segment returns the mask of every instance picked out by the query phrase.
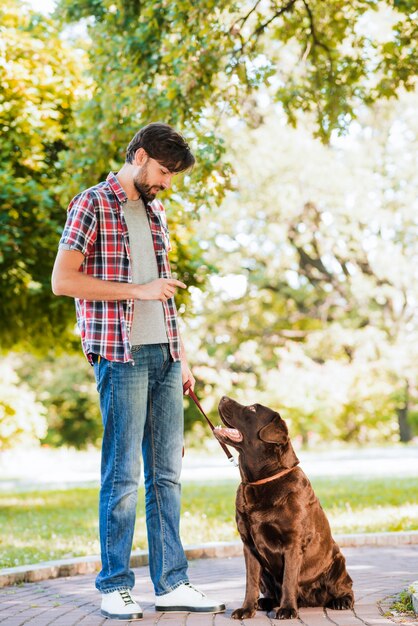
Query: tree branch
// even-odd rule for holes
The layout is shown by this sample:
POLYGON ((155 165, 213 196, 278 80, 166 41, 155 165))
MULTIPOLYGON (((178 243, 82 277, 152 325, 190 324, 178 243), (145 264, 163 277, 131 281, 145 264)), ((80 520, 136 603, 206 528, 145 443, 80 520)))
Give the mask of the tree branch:
POLYGON ((259 25, 248 38, 247 40, 243 42, 240 48, 234 52, 233 57, 235 59, 240 55, 241 55, 252 39, 255 37, 255 41, 253 44, 253 48, 256 43, 259 37, 272 22, 279 17, 285 13, 291 10, 293 6, 298 0, 289 0, 286 5, 282 7, 277 11, 265 22, 259 25))
POLYGON ((232 25, 229 32, 233 31, 234 27, 238 24, 240 23, 240 26, 243 27, 251 15, 257 8, 261 1, 262 0, 257 0, 257 1, 253 7, 247 14, 247 15, 240 18, 235 21, 232 25))
POLYGON ((254 31, 250 37, 250 39, 255 36, 258 37, 271 23, 273 21, 278 17, 279 17, 284 13, 291 10, 296 1, 297 0, 290 0, 286 5, 273 14, 273 16, 263 24, 262 24, 254 31))
POLYGON ((328 58, 329 63, 330 67, 330 79, 334 74, 333 61, 330 48, 325 44, 319 40, 317 35, 312 11, 307 1, 306 0, 302 0, 307 12, 309 18, 310 24, 310 29, 312 38, 314 45, 320 47, 324 49, 328 58))

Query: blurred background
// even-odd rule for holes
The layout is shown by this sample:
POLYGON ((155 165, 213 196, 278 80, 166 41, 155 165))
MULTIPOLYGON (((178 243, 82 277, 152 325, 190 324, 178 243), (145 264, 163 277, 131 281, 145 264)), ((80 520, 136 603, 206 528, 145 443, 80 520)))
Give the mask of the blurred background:
MULTIPOLYGON (((400 469, 403 477, 416 475, 418 424, 418 237, 418 96, 416 92, 418 16, 415 0, 389 1, 245 0, 127 0, 37 1, 3 0, 0 10, 0 290, 0 488, 8 494, 2 509, 15 515, 19 502, 9 494, 37 484, 97 481, 101 423, 92 369, 82 355, 72 300, 51 295, 50 276, 69 201, 77 192, 98 182, 122 165, 128 141, 141 126, 153 121, 169 122, 185 135, 198 160, 193 172, 175 179, 172 190, 162 197, 168 214, 173 248, 171 259, 174 274, 189 286, 177 296, 182 329, 202 405, 216 423, 218 399, 225 393, 246 404, 261 402, 277 409, 286 420, 301 458, 330 460, 321 473, 329 477, 339 467, 336 458, 348 460, 340 474, 376 476, 379 472, 349 460, 375 458, 382 476, 400 469)), ((203 462, 210 469, 219 451, 196 408, 185 399, 187 458, 192 474, 203 462)), ((405 482, 406 523, 395 520, 396 529, 417 527, 418 493, 405 482)), ((44 556, 23 547, 13 556, 4 556, 3 565, 44 556)), ((362 485, 365 499, 396 487, 373 483, 367 496, 362 485)), ((26 496, 27 514, 38 506, 26 496)), ((347 492, 340 505, 347 514, 347 492)), ((86 525, 94 529, 94 513, 86 525)))

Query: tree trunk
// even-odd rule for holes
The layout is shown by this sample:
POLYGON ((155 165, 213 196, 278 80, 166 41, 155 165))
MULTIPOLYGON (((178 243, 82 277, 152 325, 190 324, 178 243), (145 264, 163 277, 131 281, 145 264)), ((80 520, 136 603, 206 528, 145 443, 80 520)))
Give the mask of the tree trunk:
POLYGON ((405 443, 409 442, 412 438, 411 428, 408 421, 409 411, 409 384, 406 380, 405 388, 404 405, 396 409, 398 419, 400 440, 401 442, 405 443))

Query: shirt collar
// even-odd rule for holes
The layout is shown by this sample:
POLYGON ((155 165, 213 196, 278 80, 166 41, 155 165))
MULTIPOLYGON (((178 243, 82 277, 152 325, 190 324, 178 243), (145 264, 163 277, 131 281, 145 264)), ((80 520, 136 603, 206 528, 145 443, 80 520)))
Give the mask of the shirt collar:
MULTIPOLYGON (((117 199, 121 204, 127 201, 128 198, 123 188, 120 184, 115 173, 111 172, 107 176, 106 180, 117 199)), ((145 206, 150 208, 153 213, 159 213, 163 210, 161 202, 156 199, 152 201, 147 203, 143 202, 145 206)))
POLYGON ((119 202, 122 203, 126 202, 128 198, 124 190, 120 184, 116 176, 112 171, 107 175, 106 181, 119 202))

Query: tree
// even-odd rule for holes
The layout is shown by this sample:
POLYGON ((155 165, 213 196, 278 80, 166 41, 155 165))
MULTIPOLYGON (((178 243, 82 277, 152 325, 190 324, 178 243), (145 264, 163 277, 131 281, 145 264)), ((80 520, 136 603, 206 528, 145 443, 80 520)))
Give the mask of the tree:
POLYGON ((304 437, 310 430, 351 440, 391 439, 396 432, 398 416, 402 441, 408 438, 404 420, 416 431, 418 318, 415 304, 418 298, 415 274, 417 251, 416 191, 418 187, 416 163, 416 94, 402 94, 399 103, 381 103, 363 111, 351 136, 344 142, 322 146, 301 127, 297 132, 283 126, 274 129, 265 111, 266 123, 250 133, 231 132, 230 141, 236 160, 237 184, 216 216, 207 212, 202 217, 199 232, 210 262, 218 258, 219 277, 211 280, 206 293, 196 293, 194 299, 197 315, 194 325, 201 341, 194 344, 197 372, 206 383, 205 394, 213 398, 234 388, 234 395, 248 402, 259 400, 284 409, 304 437), (335 402, 335 390, 339 389, 339 401, 335 402))
POLYGON ((94 97, 85 110, 87 120, 95 120, 96 124, 86 124, 83 128, 85 159, 91 159, 93 153, 99 160, 90 161, 89 181, 100 166, 106 172, 109 155, 121 159, 121 148, 141 123, 161 118, 183 129, 193 141, 199 158, 199 175, 195 181, 197 198, 204 199, 206 181, 218 182, 213 176, 214 167, 224 184, 224 173, 217 163, 224 149, 218 126, 221 115, 244 117, 251 122, 257 122, 258 116, 254 109, 255 96, 260 86, 268 86, 271 94, 282 106, 289 121, 296 125, 299 112, 313 112, 316 120, 316 133, 326 142, 334 131, 345 132, 351 120, 356 119, 359 103, 371 104, 380 98, 395 96, 401 88, 412 90, 418 68, 418 57, 414 43, 418 34, 415 0, 390 1, 358 0, 349 3, 339 0, 326 4, 320 0, 247 1, 229 0, 175 1, 91 0, 75 3, 70 0, 61 0, 56 13, 65 21, 74 22, 85 20, 91 39, 90 54, 96 87, 94 97), (385 17, 383 34, 368 27, 377 15, 385 17))
POLYGON ((361 104, 396 95, 400 88, 412 89, 417 67, 413 0, 392 3, 364 0, 348 3, 339 0, 328 6, 319 0, 289 0, 280 5, 276 0, 247 2, 204 0, 197 4, 188 0, 151 2, 92 0, 74 3, 62 0, 52 21, 29 10, 18 0, 8 0, 2 6, 2 80, 0 110, 3 133, 0 170, 2 210, 2 233, 0 245, 3 294, 0 315, 10 322, 2 328, 2 346, 11 346, 30 337, 32 343, 58 341, 73 318, 71 301, 52 297, 48 281, 68 200, 81 189, 96 183, 123 162, 123 151, 133 133, 144 123, 162 118, 184 132, 199 160, 193 175, 180 180, 167 201, 173 234, 173 269, 191 285, 201 284, 209 270, 194 233, 193 210, 218 206, 231 182, 231 167, 227 160, 220 124, 225 117, 241 117, 254 126, 263 118, 256 101, 259 87, 268 88, 269 96, 278 101, 290 122, 296 123, 301 112, 312 112, 316 120, 316 133, 326 142, 334 132, 344 132, 361 104), (86 88, 84 51, 76 40, 71 51, 59 34, 58 19, 65 23, 83 21, 91 36, 89 47, 91 88, 86 88), (364 24, 376 13, 387 13, 388 26, 381 37, 364 34, 364 24))
POLYGON ((74 316, 71 300, 57 299, 51 294, 50 277, 59 234, 65 215, 59 188, 63 175, 60 153, 66 149, 66 135, 73 122, 73 113, 77 95, 84 90, 80 67, 83 59, 63 42, 53 21, 30 10, 18 0, 5 0, 0 9, 1 34, 0 57, 0 124, 2 131, 0 146, 0 200, 1 204, 0 257, 1 291, 0 295, 1 345, 4 350, 19 343, 28 346, 35 342, 47 345, 68 339, 67 329, 74 316))
MULTIPOLYGON (((227 189, 233 186, 232 171, 223 130, 227 119, 245 120, 247 127, 258 126, 264 118, 258 95, 278 102, 288 121, 295 126, 305 113, 315 120, 314 133, 327 143, 334 133, 345 133, 363 103, 369 105, 381 98, 395 97, 401 89, 412 89, 418 67, 418 58, 413 43, 417 28, 414 18, 415 4, 412 0, 394 3, 360 0, 350 3, 339 0, 328 5, 319 0, 259 1, 207 0, 197 3, 186 0, 135 1, 85 0, 81 3, 61 0, 55 15, 65 23, 80 23, 90 36, 88 51, 91 61, 90 72, 94 82, 94 93, 81 110, 70 140, 72 149, 66 154, 64 170, 71 173, 66 185, 68 199, 82 188, 102 180, 110 168, 117 169, 124 159, 124 150, 134 132, 145 123, 162 120, 172 124, 184 133, 197 156, 198 164, 193 173, 175 182, 172 193, 164 201, 167 206, 174 247, 172 262, 175 273, 192 287, 203 283, 215 266, 209 265, 196 237, 195 209, 201 214, 207 209, 217 210, 227 189), (376 17, 384 29, 373 34, 366 25, 376 17)), ((183 291, 181 304, 188 304, 188 295, 183 291)), ((277 116, 269 122, 277 124, 277 116)))

